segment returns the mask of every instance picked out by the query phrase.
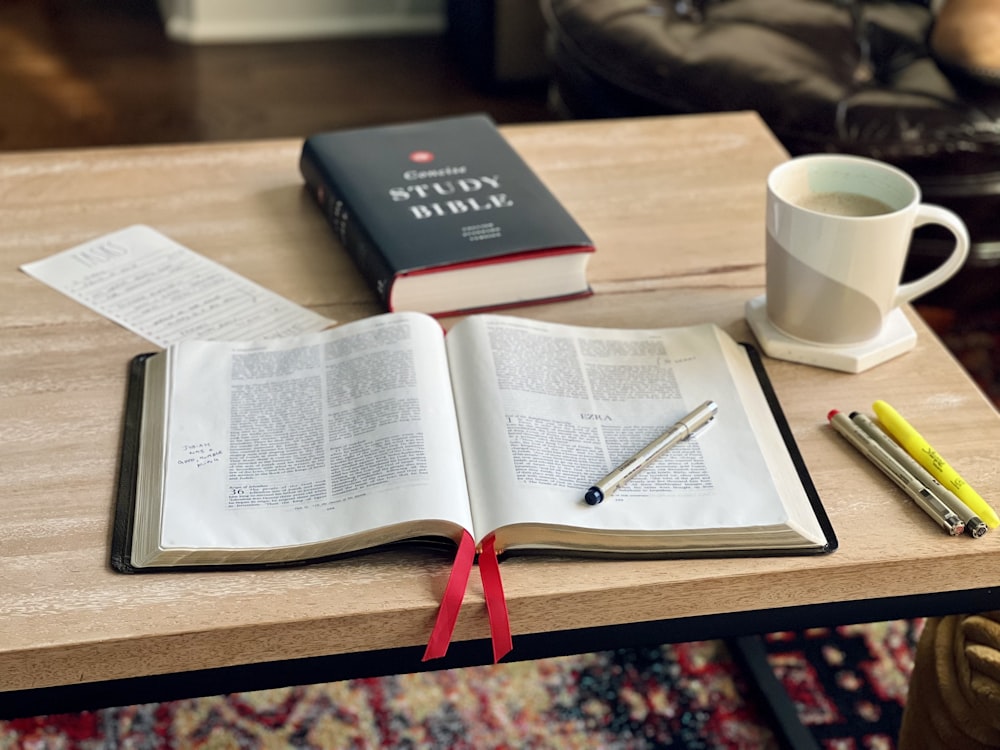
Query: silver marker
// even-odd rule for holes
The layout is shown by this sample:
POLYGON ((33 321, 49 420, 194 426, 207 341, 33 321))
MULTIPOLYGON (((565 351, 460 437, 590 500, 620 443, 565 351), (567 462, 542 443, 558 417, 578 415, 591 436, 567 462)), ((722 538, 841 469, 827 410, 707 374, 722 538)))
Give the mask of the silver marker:
POLYGON ((858 412, 851 412, 850 419, 920 481, 934 495, 963 521, 966 533, 975 538, 983 536, 989 529, 988 525, 967 505, 934 477, 884 431, 865 415, 858 412))
POLYGON ((864 455, 910 497, 922 510, 951 535, 956 536, 964 532, 964 524, 960 518, 928 490, 924 485, 877 443, 864 432, 846 415, 834 410, 827 415, 831 425, 860 452, 864 455))

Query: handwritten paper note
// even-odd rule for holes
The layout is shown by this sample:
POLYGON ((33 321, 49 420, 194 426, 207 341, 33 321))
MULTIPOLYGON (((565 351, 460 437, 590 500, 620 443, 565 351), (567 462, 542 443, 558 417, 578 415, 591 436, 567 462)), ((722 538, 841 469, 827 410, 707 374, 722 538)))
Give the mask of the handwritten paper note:
POLYGON ((218 340, 248 340, 277 337, 321 330, 335 322, 302 307, 179 244, 149 226, 134 225, 21 267, 26 273, 162 347, 187 339, 218 340))

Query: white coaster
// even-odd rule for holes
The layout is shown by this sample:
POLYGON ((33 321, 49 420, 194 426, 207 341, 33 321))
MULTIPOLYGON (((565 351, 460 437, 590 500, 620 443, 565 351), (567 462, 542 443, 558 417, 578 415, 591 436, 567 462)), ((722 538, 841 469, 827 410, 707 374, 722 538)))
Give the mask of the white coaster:
POLYGON ((888 315, 881 333, 870 341, 855 345, 843 346, 823 346, 807 343, 790 337, 773 326, 766 316, 766 297, 762 295, 747 301, 745 308, 746 318, 764 352, 770 357, 851 373, 859 373, 911 350, 916 344, 916 332, 901 310, 897 308, 888 315))

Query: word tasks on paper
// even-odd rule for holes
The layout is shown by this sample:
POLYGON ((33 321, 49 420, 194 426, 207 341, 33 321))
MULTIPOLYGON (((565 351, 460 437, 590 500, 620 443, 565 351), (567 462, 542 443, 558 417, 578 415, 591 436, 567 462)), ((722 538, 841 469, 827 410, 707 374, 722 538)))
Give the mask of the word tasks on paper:
POLYGON ((322 330, 335 322, 298 305, 174 241, 148 226, 134 225, 21 267, 24 272, 162 347, 187 339, 234 340, 270 338, 322 330))

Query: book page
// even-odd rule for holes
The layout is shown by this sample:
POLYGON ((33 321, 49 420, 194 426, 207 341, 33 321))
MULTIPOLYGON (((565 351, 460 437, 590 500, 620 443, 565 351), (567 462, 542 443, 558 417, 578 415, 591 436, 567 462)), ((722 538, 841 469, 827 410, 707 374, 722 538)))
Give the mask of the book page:
POLYGON ((301 545, 358 534, 382 527, 440 519, 471 530, 463 466, 441 328, 431 317, 418 314, 381 315, 318 334, 254 344, 185 342, 170 350, 173 356, 169 366, 172 397, 168 416, 162 542, 165 547, 196 549, 246 549, 301 545))
POLYGON ((254 340, 323 330, 335 322, 296 304, 177 243, 148 226, 136 225, 95 239, 36 262, 24 264, 21 270, 163 348, 186 339, 221 340, 254 340))
POLYGON ((788 520, 726 361, 728 356, 745 357, 739 346, 714 326, 634 331, 573 327, 498 316, 480 316, 461 322, 449 333, 448 343, 477 534, 512 524, 551 524, 598 531, 627 530, 633 531, 718 529, 781 525, 788 520), (582 501, 586 489, 705 400, 716 401, 719 415, 705 431, 668 451, 597 507, 582 501))

